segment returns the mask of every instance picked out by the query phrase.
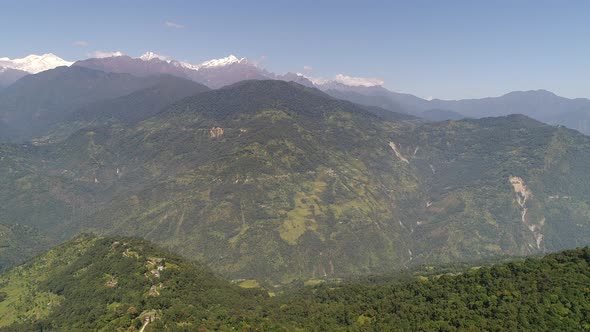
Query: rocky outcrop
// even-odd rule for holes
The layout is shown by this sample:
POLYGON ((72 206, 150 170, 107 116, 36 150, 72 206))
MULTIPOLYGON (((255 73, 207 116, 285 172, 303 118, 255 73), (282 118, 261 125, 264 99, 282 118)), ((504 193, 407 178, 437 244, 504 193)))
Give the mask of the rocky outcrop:
POLYGON ((212 139, 217 139, 222 137, 224 133, 224 132, 223 128, 219 127, 212 127, 209 132, 212 139))
POLYGON ((399 159, 404 162, 409 164, 409 160, 402 155, 398 147, 395 142, 390 142, 389 145, 399 159))

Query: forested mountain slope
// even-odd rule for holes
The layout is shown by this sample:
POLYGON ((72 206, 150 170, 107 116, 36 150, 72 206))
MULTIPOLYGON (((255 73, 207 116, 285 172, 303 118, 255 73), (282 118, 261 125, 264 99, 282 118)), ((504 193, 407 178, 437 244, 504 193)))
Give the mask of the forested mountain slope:
POLYGON ((441 274, 432 266, 408 274, 404 277, 379 277, 300 288, 272 297, 268 290, 257 289, 255 284, 240 283, 241 287, 223 280, 198 263, 191 262, 143 240, 131 238, 102 238, 83 234, 0 276, 0 331, 162 331, 229 330, 252 331, 463 331, 582 331, 590 328, 590 250, 586 248, 568 251, 548 256, 441 274))
POLYGON ((375 114, 375 110, 332 98, 317 90, 281 81, 246 81, 222 89, 200 93, 179 102, 148 119, 128 126, 115 122, 82 129, 63 142, 41 146, 5 146, 7 158, 0 162, 6 184, 1 190, 4 224, 23 223, 50 234, 52 239, 65 239, 88 229, 101 234, 123 234, 145 237, 188 257, 202 260, 216 271, 235 279, 254 279, 279 284, 314 278, 330 278, 405 268, 421 262, 473 261, 498 256, 536 254, 590 244, 590 178, 585 169, 590 159, 590 139, 572 130, 545 125, 524 116, 428 123, 394 113, 388 120, 375 114))
POLYGON ((81 120, 80 116, 72 118, 75 112, 86 114, 82 119, 88 119, 89 113, 97 112, 105 115, 118 110, 124 114, 138 113, 137 107, 144 108, 146 115, 153 115, 154 111, 149 108, 163 108, 173 102, 196 93, 208 90, 205 86, 188 80, 170 76, 135 77, 129 74, 109 73, 76 66, 74 67, 60 67, 33 75, 29 75, 0 91, 0 139, 16 141, 24 141, 45 135, 52 130, 56 131, 61 130, 71 133, 71 129, 66 126, 55 126, 64 121, 81 120))

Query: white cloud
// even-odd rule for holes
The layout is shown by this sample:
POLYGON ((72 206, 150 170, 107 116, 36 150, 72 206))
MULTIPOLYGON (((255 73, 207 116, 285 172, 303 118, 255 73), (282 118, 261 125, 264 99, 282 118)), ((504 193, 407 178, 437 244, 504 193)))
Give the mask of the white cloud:
POLYGON ((163 24, 167 27, 178 29, 180 29, 184 28, 184 25, 183 25, 173 22, 168 21, 163 24))
POLYGON ((257 66, 261 66, 264 62, 268 60, 268 56, 266 55, 262 55, 256 60, 251 62, 257 66))
POLYGON ((77 46, 84 47, 88 46, 90 44, 86 41, 82 40, 78 40, 73 43, 73 45, 77 46))
POLYGON ((118 51, 111 52, 105 51, 96 51, 89 54, 89 56, 93 58, 101 58, 116 57, 125 55, 122 52, 118 51))
POLYGON ((334 79, 336 82, 347 85, 352 86, 363 86, 367 87, 383 85, 384 81, 380 79, 376 78, 353 77, 342 74, 337 74, 334 79))
POLYGON ((314 69, 310 66, 306 65, 304 67, 303 65, 303 69, 306 71, 310 71, 314 69))

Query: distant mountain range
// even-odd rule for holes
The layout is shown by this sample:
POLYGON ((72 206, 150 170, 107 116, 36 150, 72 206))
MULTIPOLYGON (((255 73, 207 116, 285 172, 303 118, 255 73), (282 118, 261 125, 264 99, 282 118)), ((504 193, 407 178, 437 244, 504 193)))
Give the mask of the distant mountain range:
POLYGON ((84 60, 75 62, 73 66, 89 68, 106 72, 127 73, 141 77, 145 77, 154 75, 165 74, 176 76, 192 80, 208 86, 212 88, 217 88, 244 80, 253 79, 267 79, 272 77, 273 75, 244 58, 239 59, 232 55, 225 58, 207 61, 197 65, 166 59, 153 53, 147 53, 138 58, 132 58, 128 56, 121 56, 105 58, 100 58, 84 60))
POLYGON ((209 60, 199 64, 194 64, 170 59, 152 52, 148 52, 137 58, 122 55, 103 58, 95 58, 71 62, 62 59, 52 54, 32 55, 19 59, 0 58, 0 89, 13 83, 22 77, 61 66, 83 67, 110 73, 130 74, 139 77, 145 77, 166 74, 194 81, 214 89, 241 81, 255 79, 273 79, 291 81, 310 87, 315 87, 334 97, 351 101, 359 104, 378 107, 391 111, 405 113, 435 121, 454 120, 465 118, 478 118, 511 114, 523 114, 548 124, 563 125, 590 135, 590 99, 568 99, 543 90, 519 92, 512 92, 499 97, 450 101, 442 100, 427 100, 408 94, 397 93, 386 89, 377 82, 369 84, 359 83, 353 80, 317 80, 298 73, 275 74, 266 70, 250 60, 231 55, 225 58, 209 60))
POLYGON ((512 92, 499 97, 450 101, 436 99, 432 100, 426 100, 412 95, 393 92, 380 86, 368 87, 352 87, 339 84, 331 84, 326 92, 334 97, 351 101, 359 104, 376 106, 396 112, 404 112, 435 121, 448 120, 455 120, 463 118, 479 118, 499 116, 514 114, 523 114, 543 122, 556 125, 564 125, 570 128, 575 129, 590 136, 590 100, 585 98, 571 99, 561 97, 544 90, 512 92))
POLYGON ((12 59, 5 57, 0 57, 0 89, 9 85, 15 82, 19 79, 29 74, 34 74, 61 66, 69 66, 74 63, 62 59, 54 54, 48 53, 49 54, 37 55, 33 54, 22 58, 12 59))
POLYGON ((9 68, 35 74, 47 70, 62 66, 69 66, 74 63, 65 60, 51 53, 40 55, 31 54, 23 58, 13 59, 5 57, 0 58, 0 68, 9 68))
POLYGON ((60 67, 32 75, 28 75, 0 91, 0 121, 6 129, 0 132, 0 137, 9 138, 15 140, 25 140, 46 134, 51 126, 61 121, 78 109, 99 101, 120 97, 151 86, 157 82, 158 77, 142 78, 126 74, 104 72, 81 67, 60 67))

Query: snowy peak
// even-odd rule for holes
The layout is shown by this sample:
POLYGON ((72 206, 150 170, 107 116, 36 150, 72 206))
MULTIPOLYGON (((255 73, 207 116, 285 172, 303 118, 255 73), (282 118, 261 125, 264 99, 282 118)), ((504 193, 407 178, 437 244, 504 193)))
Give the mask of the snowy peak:
POLYGON ((46 53, 48 54, 38 55, 33 54, 25 57, 24 58, 12 59, 6 57, 0 58, 0 67, 1 67, 19 70, 34 74, 61 66, 69 66, 74 62, 67 61, 51 53, 46 53))
POLYGON ((195 65, 185 62, 179 64, 184 67, 189 69, 198 71, 204 69, 218 68, 227 66, 235 64, 250 64, 247 58, 239 58, 233 55, 228 56, 220 59, 214 59, 203 62, 197 65, 195 65))
POLYGON ((244 58, 237 58, 237 57, 233 55, 229 55, 229 56, 224 58, 218 59, 213 59, 202 63, 197 67, 202 68, 220 67, 238 63, 246 63, 248 59, 244 58))
MULTIPOLYGON (((223 68, 221 67, 229 66, 235 64, 249 64, 255 66, 255 64, 251 62, 246 58, 239 58, 234 55, 230 55, 226 57, 218 59, 214 59, 203 62, 199 64, 193 64, 186 62, 181 62, 168 58, 170 57, 165 56, 149 51, 138 57, 133 59, 138 59, 147 62, 155 60, 159 60, 173 65, 176 67, 187 69, 194 71, 198 71, 204 69, 223 68)), ((119 56, 123 54, 115 54, 111 56, 119 56)), ((102 57, 96 57, 99 58, 104 58, 102 57)))
POLYGON ((150 51, 151 52, 146 52, 138 58, 144 61, 150 61, 155 59, 167 62, 171 62, 170 61, 168 58, 168 57, 160 55, 150 51))

